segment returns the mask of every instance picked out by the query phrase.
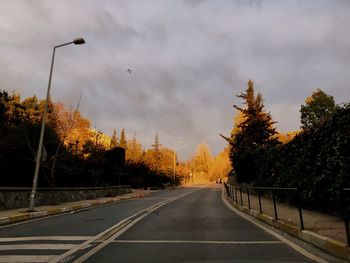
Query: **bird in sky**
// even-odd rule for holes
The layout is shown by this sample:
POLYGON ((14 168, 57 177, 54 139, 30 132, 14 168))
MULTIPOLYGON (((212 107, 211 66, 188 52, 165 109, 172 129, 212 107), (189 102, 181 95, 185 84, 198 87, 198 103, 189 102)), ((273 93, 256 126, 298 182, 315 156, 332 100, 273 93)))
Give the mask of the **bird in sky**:
POLYGON ((131 74, 132 70, 129 68, 128 67, 127 71, 130 75, 131 74))

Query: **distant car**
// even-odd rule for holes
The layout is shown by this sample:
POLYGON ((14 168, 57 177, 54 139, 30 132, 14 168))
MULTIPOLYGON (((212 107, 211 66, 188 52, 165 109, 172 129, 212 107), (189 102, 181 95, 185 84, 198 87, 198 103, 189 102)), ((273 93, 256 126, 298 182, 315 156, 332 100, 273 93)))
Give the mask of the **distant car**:
POLYGON ((216 183, 220 183, 221 184, 222 183, 222 179, 221 178, 217 178, 216 181, 216 183))

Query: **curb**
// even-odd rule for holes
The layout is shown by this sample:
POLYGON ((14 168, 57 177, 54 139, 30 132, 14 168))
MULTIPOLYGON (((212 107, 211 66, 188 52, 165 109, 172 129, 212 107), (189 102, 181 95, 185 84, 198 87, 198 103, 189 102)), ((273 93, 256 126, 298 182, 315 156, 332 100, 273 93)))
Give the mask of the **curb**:
POLYGON ((127 197, 123 196, 102 200, 93 200, 90 202, 84 204, 74 205, 64 207, 60 208, 53 208, 51 209, 32 212, 27 212, 15 214, 8 216, 0 217, 0 225, 2 225, 24 221, 31 219, 60 214, 78 210, 85 208, 98 206, 102 205, 115 203, 123 200, 127 200, 137 198, 145 197, 147 194, 141 195, 137 194, 127 197))
POLYGON ((244 206, 239 205, 234 202, 229 198, 225 189, 223 189, 224 193, 224 197, 232 206, 241 211, 269 225, 301 240, 311 244, 320 249, 332 255, 345 260, 350 261, 350 248, 345 244, 341 242, 328 237, 323 236, 308 230, 302 230, 298 227, 285 222, 280 220, 276 220, 272 217, 265 214, 261 214, 257 211, 244 206))

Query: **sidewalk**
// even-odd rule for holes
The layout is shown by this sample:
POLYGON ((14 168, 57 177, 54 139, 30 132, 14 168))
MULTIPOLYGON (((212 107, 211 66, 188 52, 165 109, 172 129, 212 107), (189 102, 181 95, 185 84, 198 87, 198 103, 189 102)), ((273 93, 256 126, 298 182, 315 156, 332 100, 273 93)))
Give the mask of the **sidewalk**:
POLYGON ((298 208, 278 202, 276 204, 278 218, 276 221, 272 198, 268 198, 268 196, 261 197, 261 201, 262 213, 260 213, 259 200, 257 196, 251 194, 249 195, 251 208, 248 208, 248 195, 242 192, 242 200, 239 189, 237 189, 237 198, 232 199, 227 193, 225 187, 223 187, 223 198, 233 207, 267 224, 288 234, 313 245, 325 251, 330 254, 350 262, 350 249, 347 245, 345 225, 344 221, 341 218, 324 214, 314 211, 304 209, 302 210, 304 226, 304 230, 301 230, 300 225, 299 213, 298 208))
MULTIPOLYGON (((333 216, 310 210, 302 209, 302 212, 305 230, 309 230, 323 236, 329 237, 333 239, 337 240, 345 244, 347 243, 346 236, 345 227, 345 223, 341 218, 333 216)), ((298 208, 282 203, 276 201, 278 219, 285 222, 295 226, 300 227, 300 222, 299 217, 298 208)), ((272 198, 261 197, 261 201, 263 213, 269 216, 274 218, 274 210, 272 198)), ((254 195, 250 194, 250 199, 251 209, 259 211, 259 204, 258 197, 254 195)), ((248 207, 248 201, 247 194, 242 192, 242 196, 243 206, 248 207)), ((239 205, 241 205, 240 193, 237 189, 237 199, 239 205)))
POLYGON ((134 198, 141 198, 145 196, 150 194, 151 190, 136 190, 132 189, 132 192, 127 194, 115 196, 116 197, 105 197, 92 200, 84 200, 72 202, 63 203, 58 205, 53 205, 39 206, 35 208, 35 212, 28 212, 27 209, 29 208, 24 208, 8 210, 0 210, 0 225, 22 221, 30 219, 36 218, 68 212, 90 207, 117 202, 122 200, 126 200, 134 198))

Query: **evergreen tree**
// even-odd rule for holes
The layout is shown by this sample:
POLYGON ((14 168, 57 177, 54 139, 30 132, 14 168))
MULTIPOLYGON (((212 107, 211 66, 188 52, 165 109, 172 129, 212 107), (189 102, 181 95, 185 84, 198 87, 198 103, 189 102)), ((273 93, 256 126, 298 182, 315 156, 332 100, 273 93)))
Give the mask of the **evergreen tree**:
POLYGON ((110 144, 110 149, 116 148, 118 145, 118 139, 116 131, 116 129, 114 129, 110 144))
POLYGON ((158 133, 156 133, 155 137, 155 141, 153 145, 152 143, 153 151, 154 166, 155 170, 159 169, 161 162, 162 157, 161 148, 161 144, 159 142, 159 138, 158 133))
POLYGON ((328 95, 318 88, 312 95, 305 100, 305 105, 302 105, 300 110, 302 127, 305 131, 312 128, 317 128, 321 126, 328 120, 332 117, 336 109, 334 98, 332 96, 328 95))
POLYGON ((256 161, 253 154, 264 147, 277 145, 279 143, 275 135, 276 133, 274 125, 275 123, 270 114, 264 111, 262 95, 259 93, 255 96, 254 86, 254 82, 249 79, 247 90, 236 97, 243 99, 245 107, 240 107, 236 105, 232 105, 242 114, 241 122, 237 124, 236 128, 232 129, 231 136, 228 138, 222 135, 221 135, 230 145, 230 159, 232 166, 235 170, 237 175, 237 182, 251 182, 254 178, 256 174, 256 161))
POLYGON ((206 143, 202 143, 198 145, 196 151, 192 165, 193 165, 193 170, 198 173, 203 173, 208 177, 209 168, 213 159, 213 157, 209 148, 207 144, 206 143))
POLYGON ((142 146, 137 140, 136 137, 136 135, 134 135, 132 140, 130 141, 128 141, 128 145, 126 153, 126 160, 130 160, 134 162, 138 162, 141 161, 143 153, 142 146))
POLYGON ((127 141, 126 139, 124 127, 121 132, 119 143, 119 145, 118 146, 125 149, 126 151, 127 149, 127 141))

